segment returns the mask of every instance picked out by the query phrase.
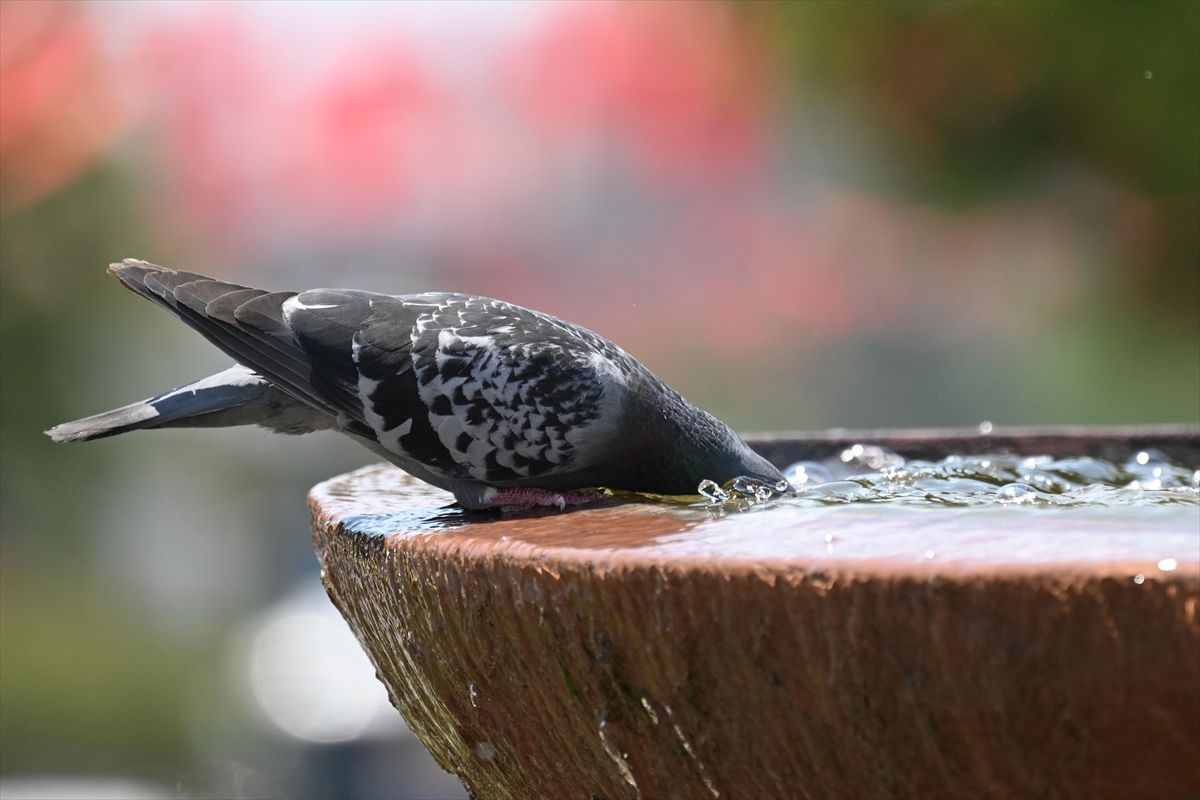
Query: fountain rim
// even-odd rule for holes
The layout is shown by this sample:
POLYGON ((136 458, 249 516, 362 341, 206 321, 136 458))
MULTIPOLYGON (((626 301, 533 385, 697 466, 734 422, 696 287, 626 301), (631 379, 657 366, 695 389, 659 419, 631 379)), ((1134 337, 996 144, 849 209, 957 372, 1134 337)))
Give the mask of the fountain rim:
MULTIPOLYGON (((728 554, 713 556, 662 553, 653 549, 614 549, 537 544, 504 537, 471 535, 472 524, 435 532, 417 532, 401 529, 381 535, 347 527, 348 510, 331 489, 392 465, 376 464, 336 476, 313 486, 308 497, 314 525, 329 535, 348 537, 365 547, 422 553, 461 562, 496 559, 539 572, 598 575, 653 572, 671 577, 697 573, 717 573, 729 579, 754 578, 771 582, 827 584, 883 579, 926 583, 989 580, 1008 582, 1036 578, 1066 586, 1095 581, 1120 581, 1135 589, 1154 583, 1200 585, 1200 561, 1181 561, 1170 571, 1147 569, 1145 562, 1125 560, 958 561, 916 562, 893 558, 852 558, 756 557, 728 554), (1143 575, 1144 584, 1134 584, 1133 575, 1143 575)), ((997 428, 983 434, 979 428, 847 430, 764 432, 745 434, 747 443, 759 450, 789 446, 825 445, 830 451, 856 443, 884 446, 903 454, 928 446, 959 447, 973 444, 978 452, 1002 451, 1015 442, 1059 443, 1067 452, 1054 451, 1055 456, 1086 455, 1106 446, 1120 447, 1131 453, 1148 447, 1200 458, 1200 425, 1158 425, 1154 426, 997 428)), ((588 514, 587 507, 563 515, 588 514)))

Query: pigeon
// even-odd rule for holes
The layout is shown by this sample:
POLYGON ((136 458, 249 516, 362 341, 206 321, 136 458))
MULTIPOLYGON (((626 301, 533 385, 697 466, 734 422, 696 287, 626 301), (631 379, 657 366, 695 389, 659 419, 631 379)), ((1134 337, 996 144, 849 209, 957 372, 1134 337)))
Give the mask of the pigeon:
POLYGON ((701 481, 725 482, 740 477, 778 488, 787 485, 781 473, 715 417, 691 404, 620 347, 590 330, 544 313, 482 296, 442 292, 396 295, 344 289, 269 292, 127 258, 107 271, 134 292, 172 312, 237 363, 220 373, 131 405, 54 427, 46 432, 55 442, 94 440, 138 429, 254 425, 290 435, 330 429, 345 434, 419 479, 451 492, 464 509, 558 507, 581 505, 604 495, 603 489, 658 495, 696 495, 701 481))

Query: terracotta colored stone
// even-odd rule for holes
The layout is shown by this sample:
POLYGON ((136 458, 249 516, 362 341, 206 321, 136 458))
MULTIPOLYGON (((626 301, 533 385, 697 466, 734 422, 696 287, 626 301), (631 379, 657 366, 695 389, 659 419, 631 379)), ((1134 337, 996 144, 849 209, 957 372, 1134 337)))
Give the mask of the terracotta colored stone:
MULTIPOLYGON (((313 489, 314 538, 328 592, 367 649, 397 708, 444 768, 458 775, 474 796, 491 798, 1037 797, 1200 798, 1200 508, 1195 540, 1173 528, 1170 569, 1152 538, 1112 539, 1131 549, 1112 559, 1102 549, 1061 556, 1052 548, 1004 557, 971 555, 971 537, 945 547, 946 558, 899 550, 884 558, 809 553, 809 540, 838 517, 817 520, 812 530, 774 527, 773 514, 752 512, 715 520, 710 512, 661 504, 629 503, 528 517, 500 518, 442 509, 453 498, 381 465, 326 482, 313 489), (743 554, 773 537, 780 555, 743 554)), ((884 444, 909 456, 1002 449, 1121 457, 1150 446, 1189 466, 1200 464, 1200 432, 1190 429, 992 436, 986 445, 963 434, 753 438, 779 464, 854 442, 884 444)))

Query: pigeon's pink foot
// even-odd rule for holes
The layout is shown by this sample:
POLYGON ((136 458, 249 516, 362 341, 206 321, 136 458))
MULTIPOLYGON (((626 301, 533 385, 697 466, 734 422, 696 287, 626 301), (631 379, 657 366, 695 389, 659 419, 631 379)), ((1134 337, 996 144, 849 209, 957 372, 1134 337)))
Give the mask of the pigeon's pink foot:
POLYGON ((568 506, 582 505, 602 499, 608 495, 602 490, 590 490, 559 492, 550 490, 524 487, 502 487, 488 489, 483 498, 485 507, 518 510, 522 510, 543 507, 554 507, 564 511, 568 506))

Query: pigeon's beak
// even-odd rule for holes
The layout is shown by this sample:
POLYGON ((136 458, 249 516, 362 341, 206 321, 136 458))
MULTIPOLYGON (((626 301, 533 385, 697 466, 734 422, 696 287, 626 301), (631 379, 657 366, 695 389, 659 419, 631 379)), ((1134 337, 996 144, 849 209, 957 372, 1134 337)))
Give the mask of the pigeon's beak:
POLYGON ((790 493, 794 491, 778 468, 747 446, 744 447, 746 451, 743 457, 743 475, 773 487, 783 493, 790 493))

